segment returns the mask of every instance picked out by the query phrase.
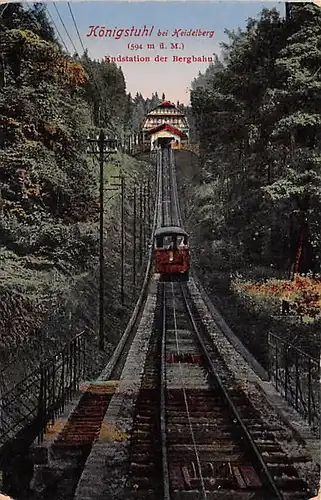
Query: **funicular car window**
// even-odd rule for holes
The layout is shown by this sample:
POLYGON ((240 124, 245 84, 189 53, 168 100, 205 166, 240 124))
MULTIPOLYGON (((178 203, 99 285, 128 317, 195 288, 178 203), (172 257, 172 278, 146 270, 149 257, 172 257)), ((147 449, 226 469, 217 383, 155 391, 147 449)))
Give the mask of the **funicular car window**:
POLYGON ((167 248, 168 247, 173 244, 173 242, 174 240, 172 235, 166 235, 165 237, 164 235, 163 242, 163 247, 167 248))
POLYGON ((162 248, 166 249, 174 247, 187 246, 188 244, 188 239, 187 235, 183 234, 179 234, 173 233, 175 234, 169 234, 157 235, 156 238, 156 247, 158 248, 162 248))

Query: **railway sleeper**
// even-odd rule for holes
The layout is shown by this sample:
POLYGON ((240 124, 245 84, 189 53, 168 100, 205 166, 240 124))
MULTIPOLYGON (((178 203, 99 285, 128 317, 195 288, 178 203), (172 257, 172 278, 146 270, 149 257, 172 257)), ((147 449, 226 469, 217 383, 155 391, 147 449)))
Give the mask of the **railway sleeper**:
POLYGON ((296 491, 286 492, 282 491, 283 499, 286 500, 307 500, 306 494, 304 497, 301 491, 296 491))
MULTIPOLYGON (((249 465, 241 465, 227 461, 219 463, 211 462, 201 464, 202 475, 204 483, 209 489, 225 487, 229 487, 230 490, 237 482, 238 488, 261 488, 262 484, 255 470, 249 465)), ((173 467, 176 482, 184 482, 189 488, 194 489, 194 487, 202 488, 202 483, 200 477, 197 476, 195 465, 191 468, 190 464, 187 466, 173 467)))
MULTIPOLYGON (((220 417, 211 422, 204 421, 200 422, 199 420, 194 418, 194 424, 193 428, 197 431, 207 431, 217 432, 217 429, 221 430, 222 429, 226 430, 227 429, 231 430, 236 428, 232 423, 226 422, 226 418, 220 417)), ((171 422, 168 423, 169 430, 181 432, 186 430, 186 416, 185 418, 185 422, 183 421, 173 423, 171 422)))
MULTIPOLYGON (((224 470, 231 475, 233 466, 239 466, 239 464, 244 463, 244 456, 228 454, 224 455, 210 455, 207 457, 202 455, 201 467, 204 474, 212 476, 217 471, 224 470)), ((188 465, 186 465, 192 472, 192 474, 197 475, 195 466, 191 468, 191 464, 193 464, 195 460, 195 453, 189 455, 184 456, 184 463, 188 465)), ((179 457, 175 457, 170 460, 174 467, 182 467, 182 457, 179 461, 179 457)))
MULTIPOLYGON (((210 426, 213 420, 214 421, 216 422, 221 421, 225 421, 226 419, 224 416, 223 418, 219 412, 216 416, 214 416, 209 419, 206 417, 199 416, 201 417, 190 416, 190 421, 192 424, 196 423, 201 425, 204 424, 208 424, 210 420, 210 426)), ((182 416, 170 416, 170 421, 171 425, 184 425, 184 422, 182 416)))
POLYGON ((150 421, 149 423, 143 422, 140 421, 135 423, 133 429, 135 433, 135 431, 142 432, 146 431, 145 432, 149 433, 149 431, 153 430, 155 426, 155 425, 152 419, 150 417, 150 421))
MULTIPOLYGON (((208 410, 204 409, 204 411, 199 410, 199 411, 193 409, 190 413, 190 418, 194 421, 200 421, 205 420, 209 421, 214 420, 217 418, 219 418, 223 419, 222 412, 217 410, 216 414, 213 410, 208 410)), ((175 420, 180 419, 180 421, 183 421, 183 417, 182 414, 183 412, 181 408, 176 408, 178 409, 169 408, 171 409, 166 409, 166 414, 168 419, 173 420, 177 421, 175 420)), ((225 419, 226 421, 226 416, 225 419)))
MULTIPOLYGON (((197 447, 211 443, 211 444, 215 443, 219 447, 220 440, 226 440, 231 437, 231 433, 229 431, 225 432, 220 430, 220 436, 212 436, 206 435, 200 436, 196 436, 197 440, 197 447)), ((194 443, 193 442, 192 438, 187 432, 181 435, 172 433, 168 436, 168 444, 171 445, 176 444, 190 446, 194 443)))
POLYGON ((144 456, 143 458, 142 454, 140 460, 135 460, 135 462, 131 462, 130 467, 130 469, 147 470, 151 470, 153 471, 155 467, 155 462, 149 460, 148 459, 149 457, 145 455, 144 456), (147 459, 148 461, 146 464, 147 459), (145 456, 145 461, 144 459, 145 456))
POLYGON ((149 476, 136 476, 131 478, 132 486, 132 488, 136 489, 141 488, 154 490, 153 489, 152 487, 154 483, 154 478, 149 476))
MULTIPOLYGON (((203 416, 209 418, 218 414, 227 414, 227 412, 222 405, 220 401, 215 401, 213 398, 211 402, 202 400, 198 401, 192 400, 189 396, 187 390, 187 399, 189 403, 190 411, 191 415, 203 416), (204 409, 202 412, 200 408, 204 409)), ((183 412, 185 408, 185 400, 183 394, 179 394, 177 395, 168 393, 167 396, 167 413, 171 414, 172 413, 183 412)))
POLYGON ((205 489, 210 491, 220 489, 229 489, 238 488, 234 478, 228 478, 217 476, 212 478, 204 477, 202 481, 198 478, 191 479, 190 484, 190 489, 195 489, 202 490, 202 484, 204 484, 205 489))
POLYGON ((280 452, 280 446, 274 438, 273 436, 273 439, 265 439, 265 437, 262 438, 262 431, 257 430, 253 430, 250 428, 248 428, 251 434, 257 445, 258 446, 260 446, 270 448, 275 448, 275 450, 279 450, 280 452))
POLYGON ((294 491, 298 491, 299 490, 304 491, 306 488, 306 483, 296 476, 297 477, 284 477, 284 475, 281 476, 283 477, 275 476, 274 475, 274 480, 276 485, 277 485, 280 490, 294 491))
POLYGON ((152 421, 153 421, 153 415, 143 415, 139 414, 135 417, 135 421, 140 424, 143 423, 148 423, 152 421))
POLYGON ((147 442, 152 440, 154 433, 152 429, 147 430, 143 429, 144 430, 138 429, 134 429, 131 435, 131 439, 138 441, 147 442))
POLYGON ((269 465, 269 469, 272 475, 277 475, 279 476, 283 474, 287 475, 290 477, 298 477, 296 468, 292 465, 281 464, 275 463, 276 464, 271 464, 269 465))
MULTIPOLYGON (((213 397, 209 396, 196 398, 190 394, 191 389, 187 389, 185 392, 186 397, 192 410, 199 412, 199 409, 202 408, 207 412, 211 411, 214 413, 219 410, 224 412, 225 405, 222 402, 221 398, 215 397, 213 394, 213 397)), ((171 390, 167 392, 167 398, 170 406, 174 409, 180 406, 184 405, 185 398, 182 389, 171 390)), ((225 414, 227 411, 225 408, 225 414)), ((201 391, 200 387, 198 390, 201 391)))
POLYGON ((157 451, 155 454, 155 448, 157 448, 157 443, 150 440, 146 441, 133 441, 131 445, 130 458, 130 462, 133 462, 138 461, 137 457, 143 457, 141 456, 149 457, 151 461, 152 458, 156 458, 157 451))
MULTIPOLYGON (((192 445, 193 444, 193 440, 191 436, 189 435, 187 431, 186 431, 184 435, 182 434, 180 435, 172 433, 169 438, 168 441, 169 444, 173 443, 182 444, 192 445)), ((201 434, 201 433, 194 432, 194 434, 196 442, 196 446, 209 443, 210 442, 216 442, 217 444, 218 449, 219 447, 219 439, 216 439, 216 436, 210 435, 208 434, 210 433, 205 433, 201 434)), ((226 433, 224 437, 226 437, 230 436, 230 433, 226 433)))
MULTIPOLYGON (((248 492, 233 490, 228 491, 224 490, 220 490, 218 491, 207 491, 206 496, 207 500, 260 500, 256 494, 252 492, 248 492)), ((185 491, 181 491, 175 490, 173 495, 172 500, 204 500, 204 496, 202 492, 197 490, 185 491)))
POLYGON ((140 491, 142 490, 137 490, 135 491, 131 491, 127 494, 130 496, 126 496, 126 500, 160 500, 160 497, 158 493, 158 495, 152 490, 144 491, 146 490, 140 491))

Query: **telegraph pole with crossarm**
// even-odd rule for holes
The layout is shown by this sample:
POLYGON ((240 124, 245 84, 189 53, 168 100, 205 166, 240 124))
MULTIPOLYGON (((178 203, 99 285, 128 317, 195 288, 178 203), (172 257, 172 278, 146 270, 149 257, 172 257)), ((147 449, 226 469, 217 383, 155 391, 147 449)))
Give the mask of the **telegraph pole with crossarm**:
POLYGON ((117 138, 108 139, 102 129, 96 139, 88 138, 87 140, 91 147, 88 152, 99 158, 100 172, 99 178, 100 196, 100 210, 99 251, 100 278, 99 281, 99 349, 104 351, 104 295, 105 291, 104 282, 104 166, 105 160, 109 158, 113 154, 117 153, 117 138))

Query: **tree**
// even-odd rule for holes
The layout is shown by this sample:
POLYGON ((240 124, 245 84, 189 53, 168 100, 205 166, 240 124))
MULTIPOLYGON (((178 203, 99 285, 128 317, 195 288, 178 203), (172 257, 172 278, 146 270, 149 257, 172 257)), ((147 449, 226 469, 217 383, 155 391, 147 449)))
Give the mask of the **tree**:
MULTIPOLYGON (((246 30, 227 33, 231 42, 223 45, 224 54, 223 61, 217 58, 214 63, 192 83, 191 104, 198 125, 203 169, 202 179, 204 183, 213 183, 213 199, 221 200, 223 204, 219 205, 220 235, 243 250, 245 259, 275 264, 283 269, 289 269, 300 253, 300 271, 314 268, 315 255, 321 251, 320 239, 315 229, 319 223, 320 184, 319 157, 320 129, 320 88, 318 72, 321 60, 318 48, 320 41, 320 9, 312 4, 292 5, 290 18, 284 21, 275 10, 263 10, 258 20, 249 19, 246 30)), ((213 223, 214 235, 218 226, 213 223)))
POLYGON ((271 112, 275 116, 274 128, 272 134, 273 144, 280 146, 285 144, 281 161, 276 163, 280 170, 283 162, 283 173, 269 187, 267 191, 272 197, 275 203, 287 203, 292 225, 291 230, 296 232, 296 238, 292 238, 291 252, 292 256, 292 272, 307 272, 315 267, 314 249, 318 246, 318 233, 311 229, 320 223, 318 215, 321 191, 320 187, 321 177, 320 165, 321 157, 320 145, 321 131, 321 114, 317 112, 320 108, 320 84, 318 75, 321 58, 321 53, 315 50, 321 40, 321 29, 319 24, 321 19, 320 9, 308 4, 292 6, 291 15, 288 20, 287 27, 289 34, 286 47, 281 50, 275 64, 278 83, 271 105, 271 112), (306 53, 312 54, 307 58, 306 53))

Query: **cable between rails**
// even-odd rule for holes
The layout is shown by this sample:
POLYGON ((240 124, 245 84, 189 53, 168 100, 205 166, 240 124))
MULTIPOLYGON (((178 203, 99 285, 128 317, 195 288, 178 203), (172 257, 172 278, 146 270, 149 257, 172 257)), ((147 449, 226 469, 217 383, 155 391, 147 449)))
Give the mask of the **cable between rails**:
POLYGON ((162 313, 162 332, 161 355, 161 413, 160 417, 161 423, 162 449, 162 460, 164 483, 164 500, 170 500, 169 477, 169 470, 167 456, 167 450, 166 427, 166 402, 165 398, 166 384, 166 364, 165 360, 166 352, 166 327, 165 304, 165 288, 163 285, 163 293, 162 302, 163 306, 162 313))
MULTIPOLYGON (((183 377, 183 372, 182 365, 180 361, 178 361, 179 366, 182 389, 186 411, 187 416, 189 425, 190 434, 192 439, 194 451, 197 463, 202 490, 202 493, 204 500, 207 500, 207 496, 205 486, 200 460, 191 419, 185 387, 183 377)), ((178 356, 180 355, 178 336, 177 321, 176 317, 175 300, 174 285, 172 281, 171 285, 172 295, 172 300, 173 314, 175 337, 176 345, 178 356)), ((165 302, 164 304, 164 310, 165 308, 165 302)))

